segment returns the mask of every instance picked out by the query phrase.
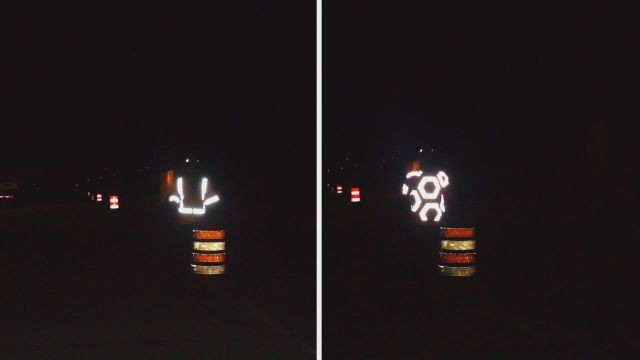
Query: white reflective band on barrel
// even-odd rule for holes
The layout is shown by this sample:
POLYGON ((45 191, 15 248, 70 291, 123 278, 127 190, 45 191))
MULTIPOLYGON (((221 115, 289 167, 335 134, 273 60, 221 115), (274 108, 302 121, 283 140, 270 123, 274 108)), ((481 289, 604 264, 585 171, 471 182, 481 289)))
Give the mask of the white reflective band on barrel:
POLYGON ((441 240, 441 249, 446 250, 474 250, 475 248, 475 240, 441 240))
POLYGON ((192 264, 191 266, 194 273, 208 275, 212 275, 223 274, 225 270, 225 266, 223 265, 215 265, 211 266, 199 265, 194 265, 192 264))
POLYGON ((470 276, 474 275, 476 271, 476 267, 475 266, 467 267, 455 267, 443 266, 439 265, 440 270, 441 268, 441 273, 446 276, 456 276, 461 277, 470 276))
POLYGON ((225 250, 225 242, 204 242, 194 241, 193 244, 193 250, 204 251, 221 251, 225 250))

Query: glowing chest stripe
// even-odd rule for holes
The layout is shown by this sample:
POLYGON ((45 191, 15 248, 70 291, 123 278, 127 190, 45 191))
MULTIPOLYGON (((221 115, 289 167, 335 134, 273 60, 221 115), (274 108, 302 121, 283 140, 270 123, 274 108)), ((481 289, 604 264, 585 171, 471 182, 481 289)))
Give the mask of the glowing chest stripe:
POLYGON ((177 190, 179 196, 173 195, 170 196, 169 201, 178 203, 179 205, 178 212, 182 214, 186 214, 201 215, 205 214, 206 206, 207 206, 219 201, 219 196, 215 195, 205 200, 208 183, 208 178, 202 178, 201 183, 201 198, 203 201, 203 206, 200 208, 190 208, 184 207, 183 177, 179 177, 177 180, 177 190))

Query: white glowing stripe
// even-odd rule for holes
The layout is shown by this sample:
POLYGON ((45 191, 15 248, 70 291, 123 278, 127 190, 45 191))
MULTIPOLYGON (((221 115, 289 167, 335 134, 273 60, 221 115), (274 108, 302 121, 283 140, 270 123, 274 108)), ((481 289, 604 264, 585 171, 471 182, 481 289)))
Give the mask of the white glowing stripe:
POLYGON ((117 204, 111 204, 110 207, 110 209, 119 209, 119 205, 117 204))
POLYGON ((183 192, 183 178, 181 177, 180 176, 177 180, 177 187, 178 193, 181 199, 185 198, 184 197, 183 192))
POLYGON ((193 244, 193 250, 204 251, 221 251, 225 250, 225 242, 202 242, 194 241, 193 244))
POLYGON ((441 196, 440 207, 443 213, 444 212, 445 212, 444 195, 443 193, 441 196))
POLYGON ((446 250, 475 250, 475 246, 476 246, 475 240, 441 240, 441 249, 446 250))
POLYGON ((169 199, 170 202, 173 202, 180 203, 181 201, 179 197, 175 195, 171 195, 169 199))
POLYGON ((449 179, 447 175, 442 171, 439 171, 437 175, 438 181, 439 179, 440 184, 443 188, 449 185, 449 179))
POLYGON ((424 176, 421 180, 418 186, 418 190, 423 198, 429 200, 437 198, 440 192, 441 187, 437 178, 433 176, 424 176), (429 182, 434 184, 434 188, 433 192, 427 192, 425 186, 429 182))
POLYGON ((201 200, 205 201, 205 195, 207 190, 208 180, 207 178, 202 178, 201 183, 201 200))
POLYGON ((412 190, 410 194, 414 199, 414 202, 411 208, 412 213, 413 212, 416 212, 420 207, 422 203, 421 199, 417 191, 418 190, 412 190))
POLYGON ((203 208, 193 208, 192 210, 194 215, 203 215, 205 213, 205 209, 203 208))
POLYGON ((354 195, 360 195, 360 191, 352 191, 351 194, 354 195))
POLYGON ((208 275, 212 275, 223 274, 225 271, 225 266, 223 265, 208 266, 191 264, 191 266, 194 273, 208 275))
POLYGON ((219 196, 217 195, 214 196, 204 201, 204 206, 206 206, 214 203, 218 201, 219 201, 219 196))
POLYGON ((452 267, 439 265, 437 266, 441 269, 441 273, 446 276, 458 276, 462 277, 466 276, 470 276, 474 275, 476 271, 476 267, 475 266, 467 267, 452 267))
POLYGON ((352 202, 360 202, 360 198, 352 198, 352 202))
POLYGON ((409 189, 407 185, 405 184, 403 184, 402 189, 402 193, 403 195, 407 195, 409 189))
POLYGON ((422 176, 423 172, 421 171, 412 171, 406 174, 406 178, 408 179, 412 177, 418 177, 422 176))
POLYGON ((437 214, 433 219, 434 222, 438 222, 442 216, 442 212, 440 208, 438 203, 425 203, 425 204, 419 214, 422 221, 426 221, 425 222, 429 220, 427 214, 429 210, 434 210, 438 213, 437 214))
POLYGON ((179 207, 178 210, 179 213, 184 214, 193 214, 193 210, 194 209, 190 208, 179 207))

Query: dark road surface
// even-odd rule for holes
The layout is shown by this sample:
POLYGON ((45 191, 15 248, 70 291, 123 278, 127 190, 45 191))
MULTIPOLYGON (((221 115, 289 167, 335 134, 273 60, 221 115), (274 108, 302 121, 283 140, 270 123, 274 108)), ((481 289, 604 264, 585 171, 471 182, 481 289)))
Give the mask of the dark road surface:
POLYGON ((398 204, 370 196, 366 198, 361 203, 353 205, 331 193, 325 196, 323 243, 324 282, 323 287, 323 346, 325 358, 332 359, 414 359, 510 358, 519 359, 614 358, 631 345, 635 330, 625 317, 625 311, 633 307, 628 295, 620 292, 630 280, 633 267, 602 245, 616 235, 604 231, 605 226, 595 215, 592 222, 585 222, 586 217, 571 217, 569 213, 561 219, 544 219, 533 211, 475 212, 477 221, 472 224, 446 224, 450 226, 475 225, 477 232, 478 272, 475 277, 463 278, 444 277, 438 273, 436 253, 439 244, 438 225, 420 224, 413 220, 407 203, 398 204))
POLYGON ((139 204, 128 204, 114 212, 90 203, 51 204, 37 208, 0 209, 0 262, 2 277, 0 308, 3 329, 0 344, 0 358, 112 358, 289 359, 314 359, 315 352, 315 265, 303 256, 298 260, 287 251, 296 252, 296 248, 278 249, 278 242, 290 243, 305 234, 314 239, 313 223, 306 225, 309 235, 279 225, 281 233, 264 231, 265 224, 237 217, 227 227, 227 273, 221 276, 201 276, 190 274, 189 242, 183 227, 166 221, 161 210, 139 204), (280 263, 282 258, 291 258, 290 263, 280 263))

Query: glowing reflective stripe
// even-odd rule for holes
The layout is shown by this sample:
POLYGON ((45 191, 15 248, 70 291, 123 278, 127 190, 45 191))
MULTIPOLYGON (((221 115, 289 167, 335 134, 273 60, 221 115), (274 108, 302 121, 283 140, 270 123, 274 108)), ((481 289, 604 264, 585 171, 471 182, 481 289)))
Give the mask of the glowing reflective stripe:
POLYGON ((217 263, 224 262, 225 256, 226 255, 222 253, 218 254, 210 254, 196 253, 192 253, 192 257, 194 262, 205 263, 217 263))
POLYGON ((182 214, 204 215, 206 211, 206 206, 214 203, 219 201, 219 196, 215 195, 209 199, 205 200, 206 192, 208 184, 208 178, 202 178, 201 183, 201 195, 203 202, 202 208, 184 208, 183 178, 179 177, 177 180, 177 189, 179 196, 172 195, 169 199, 170 202, 177 202, 179 205, 178 212, 182 214))
POLYGON ((439 183, 437 178, 433 176, 424 176, 421 180, 418 186, 418 190, 423 198, 429 200, 436 199, 440 193, 441 187, 439 183), (425 186, 429 182, 434 184, 434 188, 433 192, 427 192, 425 186))
POLYGON ((350 201, 355 202, 360 202, 360 198, 354 198, 350 201))
POLYGON ((354 195, 358 195, 361 193, 358 191, 352 191, 351 194, 354 195))
POLYGON ((471 263, 475 262, 476 254, 474 253, 439 253, 441 259, 443 263, 455 264, 462 263, 471 263))
POLYGON ((441 196, 440 207, 443 213, 444 212, 445 212, 444 195, 443 193, 441 196))
POLYGON ((225 234, 224 230, 193 230, 193 235, 195 239, 202 240, 216 240, 225 239, 225 234))
POLYGON ((422 176, 423 172, 419 170, 417 171, 412 171, 406 174, 406 178, 408 179, 412 177, 418 177, 422 176))
POLYGON ((407 185, 405 184, 403 184, 402 189, 402 193, 403 195, 407 195, 409 189, 407 185))
POLYGON ((475 266, 467 267, 455 267, 443 266, 439 266, 440 270, 441 268, 441 273, 446 276, 458 276, 462 277, 466 276, 470 276, 474 275, 476 271, 476 267, 475 266))
POLYGON ((441 233, 443 237, 448 238, 472 238, 475 236, 475 232, 474 228, 441 228, 441 233))
POLYGON ((217 195, 214 196, 204 201, 204 206, 207 206, 216 202, 219 201, 219 196, 217 195))
POLYGON ((97 194, 96 196, 96 200, 100 202, 102 201, 102 194, 97 194))
POLYGON ((418 211, 418 210, 422 204, 422 202, 417 190, 412 190, 410 194, 414 199, 414 202, 411 207, 411 211, 414 212, 418 211))
POLYGON ((437 175, 438 180, 440 184, 443 188, 449 185, 449 179, 447 175, 442 171, 439 171, 437 175))
POLYGON ((181 177, 180 176, 177 180, 177 187, 178 193, 181 199, 185 198, 184 197, 183 192, 183 178, 181 177))
POLYGON ((197 265, 193 264, 191 265, 193 273, 208 275, 212 275, 223 274, 225 271, 225 266, 223 265, 208 266, 202 265, 197 265))
POLYGON ((204 242, 194 241, 193 244, 193 250, 202 251, 224 251, 225 249, 225 242, 204 242))
POLYGON ((429 210, 435 210, 437 214, 436 215, 433 219, 434 222, 438 222, 441 219, 442 213, 438 203, 425 203, 425 204, 422 209, 421 211, 420 209, 419 215, 422 221, 426 221, 425 222, 429 220, 427 214, 429 210))
POLYGON ((446 250, 475 250, 475 240, 441 240, 441 249, 446 250))
POLYGON ((201 200, 205 201, 205 195, 207 190, 208 180, 207 178, 203 178, 201 181, 201 200))

